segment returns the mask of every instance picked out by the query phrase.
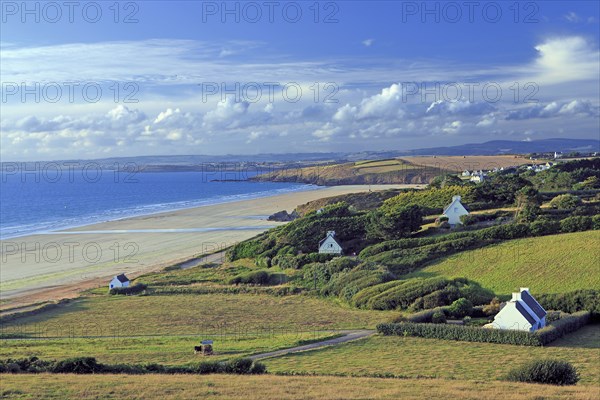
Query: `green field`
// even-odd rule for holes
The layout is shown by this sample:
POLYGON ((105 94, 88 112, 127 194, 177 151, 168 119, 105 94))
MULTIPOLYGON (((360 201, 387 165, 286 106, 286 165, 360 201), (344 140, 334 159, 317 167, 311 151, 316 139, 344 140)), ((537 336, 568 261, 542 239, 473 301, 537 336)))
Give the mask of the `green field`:
POLYGON ((325 329, 373 328, 378 323, 390 317, 392 313, 361 310, 339 306, 327 300, 298 295, 277 297, 266 295, 242 294, 215 294, 199 295, 184 294, 165 296, 113 296, 101 295, 81 298, 65 306, 32 316, 18 319, 2 326, 4 333, 16 332, 50 336, 114 336, 201 334, 207 332, 223 332, 252 331, 270 329, 306 330, 325 329))
POLYGON ((117 399, 145 400, 174 398, 181 399, 203 399, 207 398, 219 400, 238 398, 249 400, 305 400, 309 399, 332 400, 385 399, 390 400, 431 398, 453 400, 458 398, 477 400, 514 399, 532 400, 566 398, 576 400, 590 400, 598 398, 598 388, 586 386, 562 387, 543 385, 497 382, 458 381, 423 379, 387 379, 332 377, 295 377, 262 375, 256 376, 207 375, 200 376, 186 375, 97 375, 41 374, 37 375, 3 375, 0 398, 15 399, 94 399, 98 400, 117 399))
POLYGON ((100 363, 111 364, 125 363, 136 364, 157 363, 167 365, 187 364, 207 360, 220 360, 246 356, 301 345, 306 341, 323 339, 333 337, 331 332, 314 332, 273 331, 269 332, 240 332, 226 335, 222 334, 193 335, 176 337, 164 336, 142 337, 85 338, 25 340, 0 340, 0 359, 37 357, 43 359, 59 360, 71 357, 95 357, 100 363), (194 354, 194 348, 204 339, 214 339, 214 355, 208 357, 194 354))
POLYGON ((416 277, 444 276, 449 278, 464 277, 477 282, 498 294, 507 295, 521 287, 529 287, 533 293, 561 293, 583 289, 600 289, 600 275, 597 268, 600 263, 600 230, 514 240, 476 250, 467 251, 445 259, 406 277, 416 277))
POLYGON ((377 336, 328 348, 264 360, 270 372, 294 372, 324 374, 340 373, 345 374, 368 375, 380 373, 389 373, 410 378, 430 377, 463 380, 479 380, 486 381, 500 379, 510 368, 538 358, 556 358, 569 361, 577 368, 581 376, 580 385, 597 385, 600 381, 600 324, 587 326, 563 339, 559 340, 547 347, 534 347, 452 341, 406 337, 391 337, 377 336))

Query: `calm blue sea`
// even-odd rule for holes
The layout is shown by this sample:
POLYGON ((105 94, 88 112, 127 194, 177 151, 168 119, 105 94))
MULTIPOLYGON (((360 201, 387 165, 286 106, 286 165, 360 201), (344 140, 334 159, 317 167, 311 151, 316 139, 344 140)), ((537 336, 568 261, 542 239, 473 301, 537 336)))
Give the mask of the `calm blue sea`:
MULTIPOLYGON (((37 233, 49 232, 62 229, 124 218, 198 206, 224 203, 239 200, 257 198, 296 191, 317 189, 316 186, 291 183, 257 182, 244 181, 213 182, 214 175, 202 172, 139 172, 134 174, 110 171, 76 171, 63 171, 60 176, 51 172, 34 174, 1 173, 0 208, 0 238, 4 239, 37 233)), ((253 175, 249 172, 244 178, 253 175)))

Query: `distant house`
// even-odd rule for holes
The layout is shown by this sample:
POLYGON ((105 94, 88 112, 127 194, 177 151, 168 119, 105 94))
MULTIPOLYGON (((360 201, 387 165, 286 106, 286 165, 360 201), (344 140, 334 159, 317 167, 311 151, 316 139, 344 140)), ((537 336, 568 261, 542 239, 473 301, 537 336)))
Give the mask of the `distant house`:
POLYGON ((461 175, 464 177, 467 177, 471 175, 471 172, 467 170, 463 171, 461 175))
POLYGON ((335 237, 335 231, 328 231, 326 237, 319 242, 319 254, 342 254, 342 248, 339 243, 335 240, 334 235, 335 237))
POLYGON ((546 312, 542 306, 537 302, 529 292, 529 288, 520 288, 520 292, 512 294, 512 299, 505 304, 505 305, 495 317, 489 327, 497 329, 503 329, 527 331, 533 332, 546 326, 546 312))
POLYGON ((470 182, 479 183, 483 182, 485 181, 485 177, 482 173, 481 175, 475 175, 470 178, 470 182))
POLYGON ((109 285, 109 289, 125 287, 128 287, 130 283, 129 279, 127 278, 125 274, 121 274, 117 276, 116 276, 110 281, 109 285))
POLYGON ((554 159, 558 159, 563 157, 563 154, 560 152, 554 152, 554 159))
POLYGON ((470 214, 462 204, 460 200, 461 200, 461 196, 457 195, 452 197, 452 201, 444 210, 442 216, 446 216, 448 219, 448 223, 451 225, 461 224, 460 216, 466 215, 470 214))

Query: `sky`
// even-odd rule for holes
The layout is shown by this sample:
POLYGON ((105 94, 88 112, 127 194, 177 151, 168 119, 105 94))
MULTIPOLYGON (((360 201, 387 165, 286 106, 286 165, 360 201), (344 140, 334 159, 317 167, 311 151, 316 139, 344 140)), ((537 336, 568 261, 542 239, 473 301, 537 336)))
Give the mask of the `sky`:
POLYGON ((241 154, 381 150, 399 150, 499 140, 536 140, 555 137, 600 139, 600 1, 430 1, 231 1, 68 1, 43 2, 1 1, 0 78, 1 83, 0 148, 1 161, 21 161, 96 158, 117 156, 200 154, 241 154))

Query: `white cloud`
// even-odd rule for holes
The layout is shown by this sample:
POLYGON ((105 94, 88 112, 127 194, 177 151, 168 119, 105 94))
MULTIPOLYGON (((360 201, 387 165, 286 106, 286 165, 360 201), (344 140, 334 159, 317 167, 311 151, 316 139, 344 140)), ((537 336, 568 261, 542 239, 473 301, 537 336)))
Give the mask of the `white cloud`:
POLYGON ((576 23, 580 21, 582 19, 574 12, 572 11, 565 15, 564 14, 564 18, 569 22, 576 23))
POLYGON ((366 47, 370 47, 373 44, 375 40, 373 39, 367 39, 363 41, 362 40, 362 44, 366 47))

